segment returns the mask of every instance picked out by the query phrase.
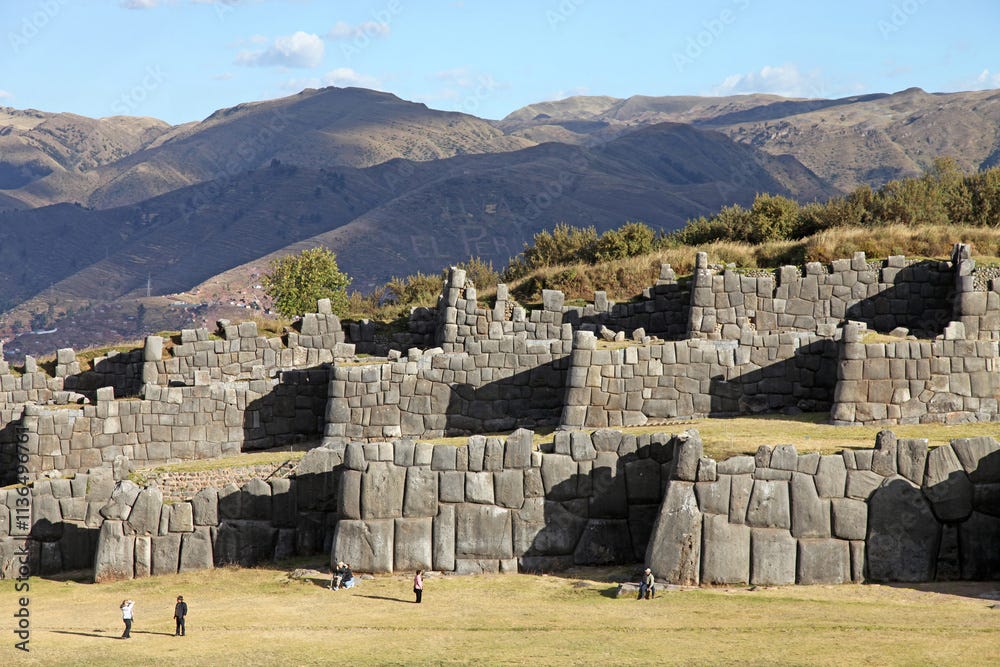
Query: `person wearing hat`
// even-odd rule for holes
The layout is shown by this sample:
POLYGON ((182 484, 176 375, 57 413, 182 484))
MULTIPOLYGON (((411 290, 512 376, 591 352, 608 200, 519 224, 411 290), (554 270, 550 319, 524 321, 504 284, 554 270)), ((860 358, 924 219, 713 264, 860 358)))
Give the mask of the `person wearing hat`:
POLYGON ((654 594, 655 579, 650 568, 646 568, 644 572, 642 580, 640 584, 639 597, 638 599, 652 599, 654 594))
POLYGON ((184 636, 185 632, 185 619, 188 609, 187 605, 184 601, 182 596, 177 596, 176 600, 174 618, 176 622, 175 636, 184 636))

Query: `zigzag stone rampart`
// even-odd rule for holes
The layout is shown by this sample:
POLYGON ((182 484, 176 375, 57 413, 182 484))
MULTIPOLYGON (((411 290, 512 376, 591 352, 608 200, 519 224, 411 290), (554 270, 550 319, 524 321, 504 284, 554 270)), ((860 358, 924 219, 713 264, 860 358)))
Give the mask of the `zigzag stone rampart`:
MULTIPOLYGON (((663 548, 647 554, 672 581, 738 581, 755 577, 754 559, 781 564, 786 582, 790 549, 795 552, 793 581, 854 580, 879 570, 865 554, 881 553, 873 534, 834 528, 848 516, 872 515, 891 494, 862 509, 852 501, 872 502, 874 490, 888 484, 924 517, 927 504, 939 527, 913 537, 936 555, 920 576, 942 576, 956 551, 958 572, 996 574, 989 556, 1000 480, 968 469, 968 444, 932 450, 922 481, 909 463, 911 490, 862 454, 843 455, 847 487, 824 497, 818 475, 827 457, 797 457, 793 469, 766 462, 713 462, 685 455, 696 438, 672 439, 654 455, 620 451, 634 436, 609 436, 615 447, 578 431, 648 424, 667 419, 830 408, 834 424, 997 421, 996 375, 1000 334, 1000 292, 995 269, 977 269, 966 246, 957 246, 950 261, 909 261, 897 256, 875 265, 859 253, 847 261, 741 273, 697 258, 694 277, 680 283, 666 264, 658 281, 633 302, 616 305, 599 291, 591 305, 567 307, 561 292, 544 290, 541 308, 527 312, 500 284, 492 307, 481 304, 463 272, 452 268, 436 309, 415 309, 409 332, 382 339, 371 322, 341 324, 324 301, 281 339, 261 337, 252 323, 183 331, 170 349, 152 335, 141 350, 107 355, 83 371, 72 350, 59 350, 51 377, 28 358, 23 374, 0 365, 0 443, 5 444, 4 474, 36 481, 38 517, 32 528, 39 571, 50 572, 86 561, 79 550, 100 544, 97 569, 144 574, 155 545, 189 544, 191 563, 248 562, 284 554, 341 551, 376 570, 455 563, 455 571, 489 571, 635 559, 660 496, 633 503, 629 465, 660 466, 658 479, 667 483, 656 543, 683 546, 668 564, 663 548), (216 497, 218 521, 187 524, 186 514, 153 520, 156 491, 133 490, 121 478, 131 466, 204 458, 322 438, 324 446, 308 456, 295 479, 259 481, 225 491, 226 511, 216 497), (414 439, 499 431, 559 425, 552 452, 536 452, 508 466, 505 441, 477 436, 460 448, 413 444, 414 439), (790 498, 788 527, 750 516, 757 481, 763 498, 790 498), (625 504, 601 497, 595 471, 625 489, 625 504), (145 533, 127 519, 140 495, 147 504, 145 533), (965 505, 952 492, 970 496, 972 510, 944 512, 935 498, 944 488, 948 507, 965 505), (68 476, 102 481, 83 493, 68 476), (365 497, 365 488, 393 489, 387 498, 365 497), (549 488, 545 469, 570 476, 549 488), (508 534, 511 538, 485 544, 482 534, 508 534), (101 498, 107 479, 120 496, 101 498), (807 520, 821 527, 799 532, 795 524, 807 520), (360 544, 392 544, 363 554, 360 544), (355 345, 381 356, 358 358, 355 345)), ((991 471, 996 452, 983 440, 979 456, 991 471)))

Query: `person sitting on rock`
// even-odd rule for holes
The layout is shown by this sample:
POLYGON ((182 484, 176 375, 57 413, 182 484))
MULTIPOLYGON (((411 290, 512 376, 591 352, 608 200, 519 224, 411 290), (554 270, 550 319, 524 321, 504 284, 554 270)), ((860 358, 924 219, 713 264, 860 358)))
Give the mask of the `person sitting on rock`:
POLYGON ((642 579, 640 583, 639 594, 638 599, 652 599, 654 595, 655 583, 655 579, 650 568, 645 568, 642 579))
POLYGON ((345 589, 349 588, 353 588, 356 584, 350 565, 345 563, 341 585, 345 589))
POLYGON ((340 590, 343 580, 344 571, 346 567, 345 563, 341 561, 338 561, 335 568, 332 573, 331 581, 328 587, 332 590, 340 590))

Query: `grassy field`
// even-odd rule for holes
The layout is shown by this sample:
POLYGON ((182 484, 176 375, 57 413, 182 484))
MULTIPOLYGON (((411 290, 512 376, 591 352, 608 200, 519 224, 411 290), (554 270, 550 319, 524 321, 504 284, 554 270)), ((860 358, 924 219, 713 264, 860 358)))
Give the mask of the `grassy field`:
MULTIPOLYGON (((410 577, 383 575, 348 591, 332 592, 311 581, 289 580, 286 569, 225 569, 102 585, 35 579, 31 580, 31 653, 14 650, 12 633, 5 631, 0 663, 6 665, 318 665, 438 664, 521 665, 979 665, 994 664, 1000 652, 1000 609, 991 608, 1000 596, 1000 584, 959 583, 897 587, 865 585, 670 590, 650 602, 614 597, 615 581, 627 579, 631 570, 583 569, 564 576, 501 575, 472 577, 428 576, 423 605, 412 604, 410 577), (183 594, 190 607, 187 637, 173 637, 172 608, 176 595, 183 594), (125 596, 136 600, 133 638, 123 642, 118 604, 125 596)), ((1 613, 9 627, 16 604, 12 581, 0 582, 1 613)))
MULTIPOLYGON (((927 438, 931 447, 947 444, 951 439, 981 436, 1000 437, 1000 423, 978 423, 953 425, 935 424, 921 424, 878 426, 834 426, 827 423, 829 413, 806 413, 795 416, 772 414, 745 417, 678 420, 660 425, 615 429, 634 434, 659 432, 678 433, 691 428, 697 429, 701 436, 706 454, 718 460, 741 454, 754 454, 760 445, 795 445, 799 453, 819 452, 825 454, 836 453, 844 449, 872 448, 878 431, 891 430, 900 438, 927 438)), ((552 441, 552 429, 538 429, 534 438, 536 445, 552 441)), ((432 440, 440 444, 462 445, 467 441, 467 437, 453 437, 432 440)), ((504 438, 508 434, 496 434, 504 438)))

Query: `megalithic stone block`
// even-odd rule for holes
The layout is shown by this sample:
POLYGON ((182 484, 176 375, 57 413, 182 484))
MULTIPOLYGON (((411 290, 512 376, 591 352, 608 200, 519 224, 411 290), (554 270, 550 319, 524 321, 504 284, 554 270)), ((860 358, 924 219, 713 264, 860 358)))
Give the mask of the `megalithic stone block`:
POLYGON ((655 575, 675 584, 696 585, 700 583, 700 573, 702 526, 702 513, 698 508, 693 483, 674 480, 670 482, 647 548, 646 563, 653 571, 655 575))

